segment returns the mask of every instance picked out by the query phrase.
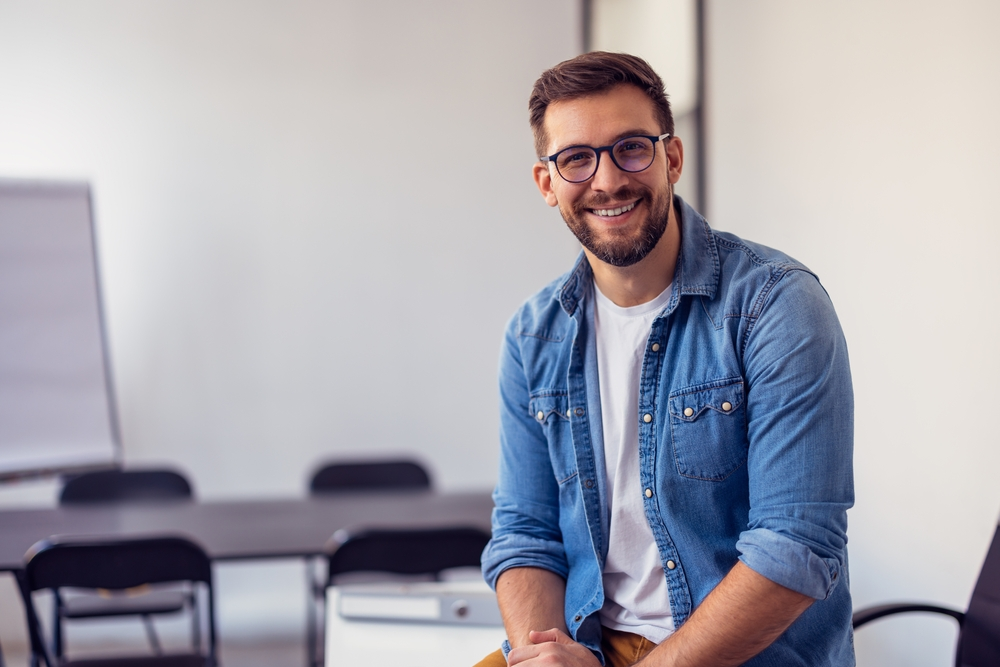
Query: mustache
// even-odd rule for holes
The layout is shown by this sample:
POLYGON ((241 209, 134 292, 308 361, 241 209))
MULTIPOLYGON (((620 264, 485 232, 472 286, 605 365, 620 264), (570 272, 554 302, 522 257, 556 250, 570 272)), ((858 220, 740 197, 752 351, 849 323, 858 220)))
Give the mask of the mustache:
POLYGON ((640 199, 645 198, 648 194, 648 189, 631 187, 626 186, 610 194, 600 193, 596 193, 585 201, 578 202, 575 208, 579 211, 602 208, 613 202, 620 202, 624 200, 640 199))

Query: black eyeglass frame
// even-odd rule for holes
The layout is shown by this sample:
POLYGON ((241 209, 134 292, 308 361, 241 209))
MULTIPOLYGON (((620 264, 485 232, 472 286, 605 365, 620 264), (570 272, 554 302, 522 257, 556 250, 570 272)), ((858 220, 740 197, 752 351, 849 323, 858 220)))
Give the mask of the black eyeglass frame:
POLYGON ((584 145, 575 145, 567 147, 549 156, 540 156, 539 161, 553 164, 560 177, 567 182, 575 184, 583 183, 593 178, 599 168, 601 153, 607 152, 615 166, 626 173, 639 173, 650 167, 655 159, 656 144, 671 136, 671 133, 665 133, 658 136, 652 135, 632 135, 623 138, 610 145, 599 147, 595 147, 584 145), (634 138, 644 138, 650 140, 653 146, 653 155, 649 164, 641 169, 635 170, 626 169, 619 164, 612 149, 621 143, 634 138), (559 169, 556 157, 568 150, 584 148, 594 151, 596 158, 593 172, 586 178, 576 181, 566 178, 559 169))

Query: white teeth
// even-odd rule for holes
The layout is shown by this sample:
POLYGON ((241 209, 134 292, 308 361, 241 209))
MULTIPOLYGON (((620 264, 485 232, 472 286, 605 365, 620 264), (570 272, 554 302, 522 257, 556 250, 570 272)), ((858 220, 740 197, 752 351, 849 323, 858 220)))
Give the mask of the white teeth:
POLYGON ((622 213, 627 212, 633 209, 636 203, 634 202, 626 206, 620 207, 613 209, 594 209, 593 211, 596 215, 608 217, 621 215, 622 213))

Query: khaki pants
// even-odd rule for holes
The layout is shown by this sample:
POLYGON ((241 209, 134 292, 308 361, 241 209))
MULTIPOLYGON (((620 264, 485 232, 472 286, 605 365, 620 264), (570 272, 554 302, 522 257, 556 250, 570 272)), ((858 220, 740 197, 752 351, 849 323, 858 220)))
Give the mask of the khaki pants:
MULTIPOLYGON (((603 627, 601 645, 607 667, 628 667, 639 661, 657 645, 639 635, 603 627)), ((497 649, 473 667, 506 667, 507 663, 502 651, 497 649)))

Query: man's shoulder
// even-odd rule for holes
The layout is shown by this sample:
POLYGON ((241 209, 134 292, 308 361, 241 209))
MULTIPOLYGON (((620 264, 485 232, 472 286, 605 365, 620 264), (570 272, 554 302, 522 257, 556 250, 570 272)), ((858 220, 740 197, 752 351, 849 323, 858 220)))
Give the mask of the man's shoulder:
POLYGON ((782 251, 769 246, 742 238, 732 233, 714 230, 710 231, 718 253, 718 295, 721 302, 729 302, 729 306, 736 306, 736 301, 741 303, 741 311, 747 308, 754 310, 762 305, 767 300, 767 296, 779 283, 797 292, 814 292, 818 295, 825 293, 816 274, 802 262, 782 251))
POLYGON ((788 317, 792 312, 800 313, 811 312, 812 323, 807 326, 832 326, 835 316, 831 299, 817 274, 800 261, 786 253, 766 245, 746 240, 734 234, 712 230, 718 253, 718 278, 717 290, 711 300, 704 302, 704 306, 715 321, 738 315, 754 320, 764 316, 782 318, 788 317))
POLYGON ((508 325, 508 333, 560 340, 564 334, 563 329, 570 324, 570 316, 566 310, 567 306, 574 307, 580 296, 588 287, 583 284, 590 276, 589 267, 582 253, 572 268, 547 284, 525 300, 514 313, 508 325))
POLYGON ((678 197, 682 223, 682 237, 679 264, 679 286, 682 294, 701 295, 713 300, 754 299, 757 291, 791 273, 800 273, 802 277, 815 282, 816 277, 805 265, 788 254, 772 247, 743 238, 735 234, 713 229, 702 216, 685 202, 678 197))
POLYGON ((712 234, 719 249, 720 261, 724 266, 728 264, 745 264, 745 270, 760 269, 771 272, 783 272, 793 270, 800 270, 812 274, 811 270, 804 264, 787 253, 766 245, 745 239, 732 233, 720 231, 712 229, 712 234))

